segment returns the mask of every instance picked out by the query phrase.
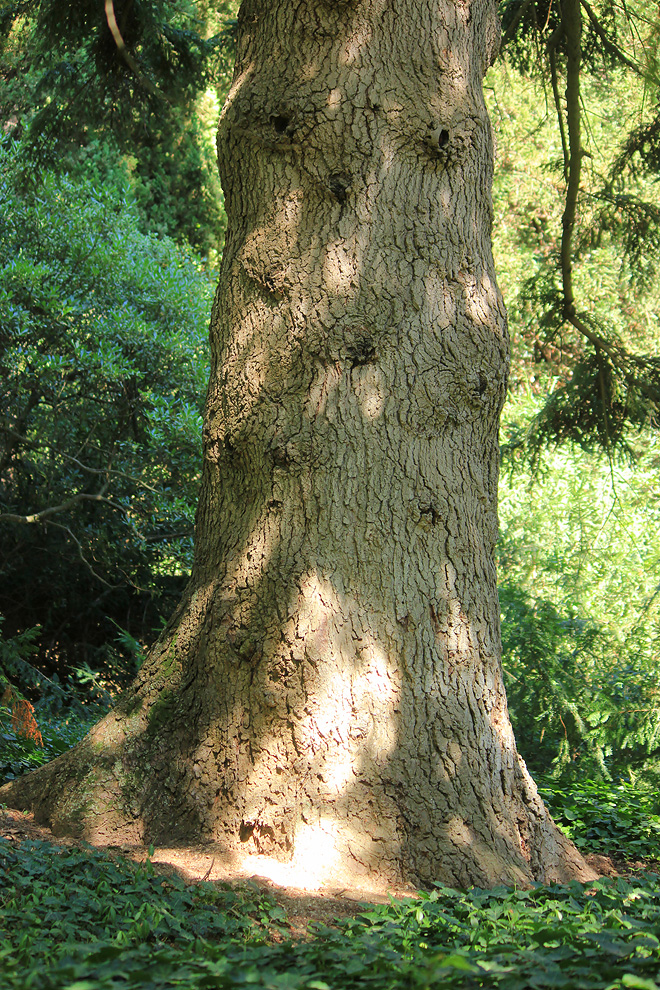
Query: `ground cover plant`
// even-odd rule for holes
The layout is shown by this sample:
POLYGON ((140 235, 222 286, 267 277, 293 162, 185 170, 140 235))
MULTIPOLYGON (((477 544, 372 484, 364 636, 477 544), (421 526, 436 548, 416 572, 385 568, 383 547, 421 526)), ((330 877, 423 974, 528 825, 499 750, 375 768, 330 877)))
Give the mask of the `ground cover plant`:
POLYGON ((309 939, 292 940, 283 908, 252 884, 235 888, 208 882, 188 886, 176 876, 157 875, 149 861, 140 866, 91 850, 55 847, 45 842, 16 844, 0 838, 0 986, 5 990, 164 990, 175 987, 206 988, 250 987, 259 990, 350 990, 356 988, 496 987, 505 990, 530 987, 558 987, 612 990, 625 987, 654 990, 660 969, 660 889, 655 875, 600 880, 588 885, 578 884, 459 891, 440 886, 417 897, 378 906, 366 905, 356 917, 329 925, 315 925, 309 939))
POLYGON ((560 786, 551 778, 540 781, 539 789, 554 818, 583 852, 596 850, 600 853, 614 854, 625 859, 660 860, 660 795, 656 787, 644 783, 621 780, 617 782, 587 779, 577 780, 568 785, 560 786))

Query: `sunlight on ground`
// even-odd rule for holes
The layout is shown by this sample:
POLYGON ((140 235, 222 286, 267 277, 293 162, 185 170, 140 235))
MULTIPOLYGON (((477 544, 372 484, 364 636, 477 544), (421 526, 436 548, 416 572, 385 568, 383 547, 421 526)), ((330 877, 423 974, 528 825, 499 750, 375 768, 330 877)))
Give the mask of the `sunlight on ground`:
POLYGON ((309 890, 317 890, 336 877, 342 858, 337 847, 337 825, 333 820, 322 818, 317 824, 302 824, 296 834, 294 858, 290 863, 283 863, 272 858, 250 854, 239 859, 239 867, 248 874, 266 877, 281 886, 291 886, 309 890))

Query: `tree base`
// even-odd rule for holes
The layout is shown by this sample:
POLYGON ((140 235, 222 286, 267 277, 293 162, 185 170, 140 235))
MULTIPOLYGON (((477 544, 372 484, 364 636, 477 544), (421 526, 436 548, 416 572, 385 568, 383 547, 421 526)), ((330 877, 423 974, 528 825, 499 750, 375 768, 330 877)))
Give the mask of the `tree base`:
MULTIPOLYGON (((397 829, 389 819, 381 819, 376 827, 361 815, 351 818, 329 803, 325 814, 303 812, 295 827, 295 840, 278 845, 268 821, 247 821, 244 812, 215 800, 212 816, 200 816, 191 797, 186 801, 148 785, 137 791, 135 773, 135 747, 128 746, 123 717, 113 711, 75 748, 47 765, 0 788, 0 801, 15 809, 34 811, 36 823, 48 826, 55 836, 71 835, 97 846, 187 845, 207 843, 210 854, 239 874, 268 876, 278 883, 314 890, 329 884, 373 890, 403 886, 423 889, 437 882, 456 887, 510 885, 525 887, 534 882, 587 882, 597 876, 548 814, 521 758, 516 775, 518 794, 512 797, 520 843, 516 850, 508 842, 486 847, 469 825, 457 818, 438 827, 438 859, 421 854, 402 828, 397 829)), ((510 821, 502 818, 501 833, 511 832, 510 821)))

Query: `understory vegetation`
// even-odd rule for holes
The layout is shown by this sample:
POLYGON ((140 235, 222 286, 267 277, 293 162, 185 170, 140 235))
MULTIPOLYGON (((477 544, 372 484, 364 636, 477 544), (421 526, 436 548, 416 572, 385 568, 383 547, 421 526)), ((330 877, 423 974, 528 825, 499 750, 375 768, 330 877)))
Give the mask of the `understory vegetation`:
MULTIPOLYGON (((189 886, 176 876, 157 875, 149 860, 141 866, 91 850, 54 847, 42 842, 15 844, 0 837, 0 985, 6 990, 162 990, 166 988, 253 988, 257 990, 349 990, 368 986, 384 990, 433 987, 562 988, 656 990, 660 955, 660 892, 657 874, 641 874, 632 878, 601 879, 588 885, 538 885, 528 890, 501 888, 461 892, 441 886, 413 898, 364 907, 354 918, 328 925, 312 924, 306 939, 293 939, 284 908, 250 882, 232 887, 208 881, 189 886)), ((634 849, 660 854, 660 816, 655 815, 656 833, 634 849)), ((609 826, 604 800, 601 824, 609 826)))
MULTIPOLYGON (((658 287, 660 135, 656 24, 647 10, 585 3, 584 69, 579 100, 585 147, 571 150, 555 116, 569 89, 553 4, 504 2, 505 56, 487 78, 487 94, 499 141, 495 185, 495 255, 512 327, 512 375, 504 417, 498 558, 505 679, 517 744, 556 820, 583 852, 610 855, 629 877, 527 890, 455 891, 440 887, 410 900, 368 907, 356 917, 294 940, 283 907, 251 885, 191 884, 95 851, 0 839, 0 990, 130 990, 178 987, 332 990, 445 987, 656 989, 660 986, 660 887, 656 873, 660 855, 660 441, 657 430, 660 291, 658 287), (578 217, 566 235, 566 181, 578 157, 583 160, 578 217), (560 266, 568 249, 573 261, 573 281, 560 266)), ((222 199, 213 161, 213 126, 229 77, 236 2, 148 1, 127 6, 122 24, 140 66, 117 68, 115 43, 107 35, 102 4, 80 0, 68 20, 55 0, 0 3, 0 782, 26 773, 77 743, 133 677, 185 586, 190 567, 200 463, 201 413, 208 372, 207 326, 225 229, 222 199)))

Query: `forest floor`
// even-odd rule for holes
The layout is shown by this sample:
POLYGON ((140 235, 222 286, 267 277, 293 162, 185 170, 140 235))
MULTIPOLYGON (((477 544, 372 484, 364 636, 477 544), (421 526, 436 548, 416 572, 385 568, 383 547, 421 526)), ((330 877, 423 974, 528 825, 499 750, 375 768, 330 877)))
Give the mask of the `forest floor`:
MULTIPOLYGON (((176 874, 187 883, 209 881, 238 886, 242 884, 252 884, 275 900, 286 912, 292 938, 309 938, 308 927, 312 921, 331 926, 333 921, 360 914, 368 904, 388 903, 390 895, 398 898, 415 896, 416 891, 412 888, 341 887, 337 885, 325 885, 316 889, 306 889, 303 883, 299 886, 286 883, 286 873, 282 869, 277 883, 270 877, 253 872, 257 856, 246 857, 245 865, 239 868, 215 856, 212 844, 155 848, 150 858, 155 871, 176 874)), ((13 842, 44 841, 59 846, 84 848, 89 845, 77 838, 54 836, 50 829, 35 823, 34 814, 10 809, 0 809, 0 836, 13 842)), ((110 855, 119 855, 137 862, 145 862, 150 851, 144 846, 104 847, 110 855)), ((276 866, 283 866, 267 860, 264 872, 270 865, 277 876, 276 866)))
MULTIPOLYGON (((176 874, 187 883, 209 881, 236 886, 252 884, 278 902, 285 909, 292 938, 309 938, 308 926, 312 921, 330 925, 337 920, 360 914, 368 904, 387 903, 391 895, 397 898, 416 896, 413 888, 386 889, 325 886, 312 890, 286 883, 285 874, 276 883, 271 877, 249 872, 249 864, 257 857, 248 857, 247 868, 238 868, 214 857, 212 846, 193 845, 154 849, 150 858, 155 871, 176 874)), ((33 814, 9 809, 0 809, 0 836, 13 842, 42 841, 61 846, 85 848, 88 844, 74 838, 54 836, 50 829, 35 823, 33 814)), ((629 877, 646 870, 660 872, 660 861, 634 860, 588 852, 585 857, 588 864, 600 875, 629 877)), ((107 847, 109 855, 119 855, 137 862, 145 862, 150 851, 145 847, 107 847)))

